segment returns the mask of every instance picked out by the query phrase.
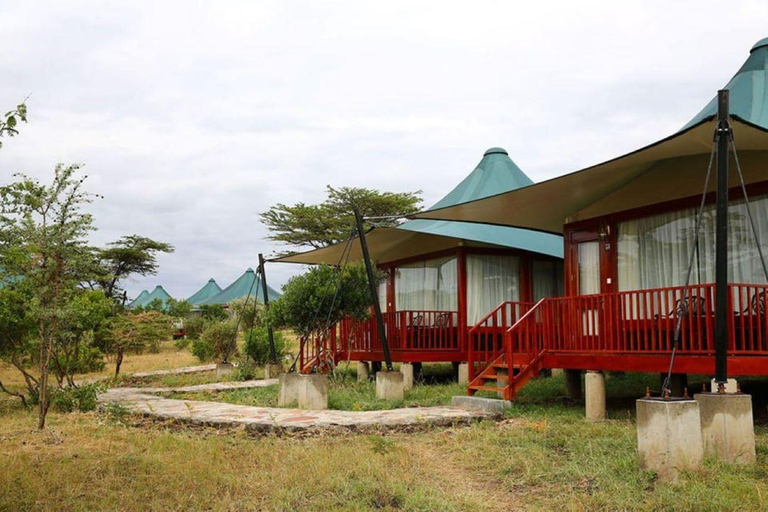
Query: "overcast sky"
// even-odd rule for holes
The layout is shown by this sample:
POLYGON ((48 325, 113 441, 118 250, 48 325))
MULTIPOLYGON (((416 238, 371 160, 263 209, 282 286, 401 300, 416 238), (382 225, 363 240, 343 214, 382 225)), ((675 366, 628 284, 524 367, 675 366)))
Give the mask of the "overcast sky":
MULTIPOLYGON (((223 288, 257 262, 257 254, 274 252, 257 215, 274 203, 319 202, 327 185, 371 187, 394 191, 423 189, 426 206, 436 202, 476 166, 486 148, 499 145, 536 182, 615 157, 673 133, 695 115, 741 66, 754 42, 768 35, 768 2, 647 1, 643 2, 420 2, 160 1, 0 2, 0 30, 5 44, 0 56, 0 108, 9 109, 29 94, 29 121, 17 138, 6 140, 0 155, 0 184, 17 171, 50 180, 55 163, 85 163, 89 189, 105 196, 92 207, 99 229, 94 242, 103 243, 133 232, 174 244, 176 253, 162 256, 159 275, 127 283, 130 296, 161 283, 174 297, 186 298, 213 276, 223 288)), ((301 267, 271 263, 267 269, 270 284, 279 287, 301 267)))

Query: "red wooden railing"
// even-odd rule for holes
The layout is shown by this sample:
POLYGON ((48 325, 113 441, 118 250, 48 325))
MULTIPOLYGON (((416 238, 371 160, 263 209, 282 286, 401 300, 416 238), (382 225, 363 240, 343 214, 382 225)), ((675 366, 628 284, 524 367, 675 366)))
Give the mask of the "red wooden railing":
POLYGON ((470 381, 489 364, 500 356, 504 350, 504 336, 506 331, 519 320, 522 315, 532 307, 533 303, 527 303, 507 301, 502 303, 489 313, 470 329, 467 358, 469 377, 470 381))

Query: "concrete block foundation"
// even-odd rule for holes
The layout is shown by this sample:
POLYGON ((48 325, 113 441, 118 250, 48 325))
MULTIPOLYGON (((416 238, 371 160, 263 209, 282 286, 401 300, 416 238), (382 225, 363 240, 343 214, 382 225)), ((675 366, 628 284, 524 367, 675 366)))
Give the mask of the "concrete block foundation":
POLYGON ((302 409, 315 410, 323 410, 328 408, 328 389, 329 385, 327 376, 322 374, 308 374, 306 375, 300 375, 300 382, 298 388, 298 407, 302 409))
POLYGON ((407 391, 413 388, 414 382, 414 366, 410 363, 401 363, 400 367, 400 371, 403 375, 403 390, 407 391))
POLYGON ((460 363, 458 367, 458 385, 469 385, 469 368, 468 363, 460 363))
POLYGON ((366 382, 369 378, 369 364, 363 361, 359 361, 357 364, 357 378, 358 382, 366 382))
POLYGON ((481 410, 487 412, 500 413, 512 407, 512 403, 511 401, 471 396, 453 396, 451 402, 451 406, 461 407, 467 409, 481 410))
POLYGON ((655 470, 662 479, 675 481, 680 470, 697 468, 701 465, 704 454, 701 434, 699 404, 696 400, 664 400, 645 398, 636 401, 637 419, 638 449, 641 468, 655 470))
POLYGON ((755 463, 756 457, 754 427, 751 395, 737 394, 702 393, 693 396, 699 405, 704 452, 706 456, 713 456, 730 463, 745 464, 755 463))
POLYGON ((605 419, 606 415, 606 403, 605 376, 603 372, 595 371, 588 371, 585 377, 585 413, 587 421, 601 421, 605 419))
POLYGON ((296 405, 298 404, 299 389, 301 383, 300 379, 301 375, 297 373, 281 373, 278 377, 278 407, 284 407, 296 405))
POLYGON ((234 373, 234 366, 230 363, 218 363, 216 367, 216 377, 219 378, 234 373))
POLYGON ((404 377, 403 373, 396 371, 381 371, 376 374, 376 395, 378 399, 391 400, 402 400, 404 397, 404 377))
MULTIPOLYGON (((734 394, 738 392, 738 387, 737 380, 732 378, 728 378, 724 390, 726 394, 734 394)), ((719 393, 718 385, 716 379, 712 378, 710 385, 710 393, 719 393)))

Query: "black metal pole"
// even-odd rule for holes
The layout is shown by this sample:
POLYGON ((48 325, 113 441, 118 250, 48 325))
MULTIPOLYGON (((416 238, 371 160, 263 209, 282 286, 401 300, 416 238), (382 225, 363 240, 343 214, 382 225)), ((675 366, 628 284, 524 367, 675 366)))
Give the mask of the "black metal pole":
POLYGON ((259 253, 258 255, 259 265, 259 271, 263 293, 263 300, 265 307, 265 313, 267 313, 267 321, 266 319, 270 354, 270 361, 273 365, 277 363, 277 359, 276 350, 274 342, 274 333, 268 316, 269 302, 268 291, 263 254, 259 253))
POLYGON ((379 300, 377 287, 371 263, 363 224, 363 220, 358 208, 354 206, 354 212, 357 230, 360 241, 370 289, 372 297, 378 330, 381 341, 385 359, 387 371, 393 371, 389 348, 379 300))
POLYGON ((716 381, 721 392, 727 381, 727 333, 728 255, 728 166, 729 162, 728 147, 730 134, 729 113, 729 90, 719 90, 718 95, 717 157, 716 219, 716 261, 715 284, 715 351, 716 381))

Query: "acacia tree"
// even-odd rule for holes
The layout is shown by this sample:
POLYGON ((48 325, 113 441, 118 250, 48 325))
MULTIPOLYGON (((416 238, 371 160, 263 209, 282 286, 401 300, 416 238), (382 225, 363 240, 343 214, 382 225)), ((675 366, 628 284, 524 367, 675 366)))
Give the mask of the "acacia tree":
POLYGON ((158 311, 147 311, 136 313, 123 313, 110 319, 107 335, 107 350, 115 356, 115 378, 119 375, 121 367, 125 354, 130 352, 139 353, 146 349, 158 344, 170 336, 171 324, 170 318, 158 311))
MULTIPOLYGON (((5 113, 5 114, 0 120, 0 137, 12 137, 18 134, 19 132, 17 128, 19 121, 27 123, 27 108, 25 102, 22 102, 14 109, 5 113)), ((0 141, 0 148, 2 148, 2 141, 0 141)))
MULTIPOLYGON (((421 200, 421 191, 396 193, 379 191, 374 189, 345 187, 337 188, 327 186, 327 199, 322 203, 315 205, 300 203, 291 206, 279 203, 260 215, 262 221, 271 232, 268 239, 301 248, 321 248, 347 240, 354 223, 353 207, 357 207, 364 217, 382 217, 405 216, 419 212, 421 200)), ((376 224, 382 226, 395 226, 400 222, 398 218, 376 219, 376 224)))
POLYGON ((79 290, 78 285, 89 275, 93 256, 87 241, 88 234, 94 229, 92 216, 82 211, 83 206, 91 202, 93 195, 82 190, 85 178, 75 178, 79 165, 65 166, 60 164, 56 166, 53 183, 48 187, 29 177, 19 174, 19 181, 0 188, 0 267, 7 280, 22 281, 32 297, 26 304, 35 322, 36 340, 39 344, 37 389, 39 405, 38 428, 44 427, 49 404, 48 382, 50 365, 55 343, 64 330, 63 320, 71 299, 79 290))
POLYGON ((108 244, 106 248, 97 251, 95 257, 95 279, 89 283, 92 289, 101 289, 106 296, 119 301, 124 292, 119 283, 131 275, 147 276, 156 274, 158 266, 157 257, 158 253, 171 253, 175 250, 172 245, 134 234, 122 237, 116 241, 108 244))

